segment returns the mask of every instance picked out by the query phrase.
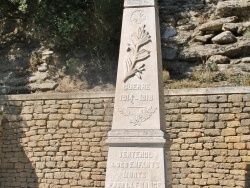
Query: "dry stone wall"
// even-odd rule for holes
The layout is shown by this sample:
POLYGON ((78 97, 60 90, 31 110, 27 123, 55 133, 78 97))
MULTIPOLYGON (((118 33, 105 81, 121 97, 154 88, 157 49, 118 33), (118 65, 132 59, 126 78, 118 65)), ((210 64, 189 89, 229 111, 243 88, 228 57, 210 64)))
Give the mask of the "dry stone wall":
POLYGON ((60 95, 63 99, 54 95, 48 95, 34 99, 34 95, 30 96, 24 96, 23 100, 18 100, 23 97, 15 96, 15 100, 1 101, 4 106, 5 112, 3 126, 2 163, 0 169, 0 187, 9 188, 15 187, 32 188, 62 188, 103 187, 105 178, 106 159, 108 148, 105 143, 105 138, 110 126, 113 110, 113 97, 84 97, 84 93, 79 99, 74 95, 60 95), (52 99, 54 97, 58 99, 52 99))
POLYGON ((179 188, 190 187, 194 188, 205 187, 209 188, 236 187, 249 187, 249 181, 246 181, 247 177, 247 167, 250 162, 250 126, 249 105, 250 95, 242 93, 240 94, 227 94, 223 93, 223 88, 221 93, 211 93, 208 95, 201 95, 193 93, 195 95, 170 96, 166 98, 166 111, 167 129, 172 139, 171 151, 172 161, 173 188, 179 188))
MULTIPOLYGON (((104 187, 106 164, 108 147, 105 142, 107 134, 111 127, 114 93, 47 94, 10 96, 0 96, 0 106, 4 106, 4 118, 1 126, 3 131, 1 136, 2 144, 1 148, 0 179, 0 187, 9 188, 19 187, 26 188, 79 188, 104 187)), ((243 88, 192 89, 178 90, 169 90, 165 92, 165 98, 167 130, 171 138, 170 156, 172 169, 171 171, 173 188, 224 188, 233 187, 242 188, 249 187, 250 141, 250 87, 243 88)))

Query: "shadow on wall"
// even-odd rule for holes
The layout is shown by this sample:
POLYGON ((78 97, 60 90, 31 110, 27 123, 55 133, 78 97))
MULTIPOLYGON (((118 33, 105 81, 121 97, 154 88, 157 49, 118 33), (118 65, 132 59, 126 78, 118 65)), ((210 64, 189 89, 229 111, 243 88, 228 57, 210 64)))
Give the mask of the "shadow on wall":
POLYGON ((247 168, 246 179, 246 183, 245 187, 248 188, 250 188, 250 164, 247 164, 247 168))
POLYGON ((23 137, 23 128, 25 123, 20 116, 21 109, 20 105, 21 103, 17 101, 9 103, 7 97, 4 101, 2 97, 0 99, 0 106, 4 106, 4 112, 2 124, 2 135, 1 142, 2 140, 1 149, 2 153, 0 155, 1 159, 0 168, 0 188, 15 188, 13 187, 21 188, 38 188, 38 178, 35 172, 35 168, 32 165, 24 150, 22 145, 20 144, 23 137), (10 119, 15 119, 15 122, 9 122, 10 119))

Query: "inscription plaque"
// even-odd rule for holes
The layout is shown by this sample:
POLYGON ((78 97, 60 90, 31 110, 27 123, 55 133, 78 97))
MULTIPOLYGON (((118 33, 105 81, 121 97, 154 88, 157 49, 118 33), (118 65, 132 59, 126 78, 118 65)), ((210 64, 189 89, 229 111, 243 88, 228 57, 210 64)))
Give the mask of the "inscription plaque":
POLYGON ((110 159, 107 165, 110 167, 109 170, 112 175, 110 179, 106 179, 106 187, 111 188, 165 188, 165 182, 164 178, 158 178, 161 176, 160 173, 164 173, 164 162, 162 164, 163 156, 159 155, 159 148, 156 148, 148 150, 147 148, 134 148, 136 147, 130 148, 131 147, 125 148, 120 148, 112 148, 110 152, 110 159))

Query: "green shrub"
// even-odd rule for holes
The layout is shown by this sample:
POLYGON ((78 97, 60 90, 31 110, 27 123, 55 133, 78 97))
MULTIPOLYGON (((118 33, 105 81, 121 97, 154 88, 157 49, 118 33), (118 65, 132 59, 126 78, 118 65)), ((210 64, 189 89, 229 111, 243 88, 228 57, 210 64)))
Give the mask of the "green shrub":
POLYGON ((166 83, 169 79, 170 81, 170 75, 168 71, 167 70, 163 70, 163 74, 162 72, 163 76, 163 82, 166 83))
MULTIPOLYGON (((26 32, 31 32, 35 37, 40 36, 40 39, 49 40, 56 43, 57 47, 82 46, 87 48, 94 49, 93 47, 108 43, 112 44, 119 42, 122 11, 122 1, 112 0, 100 0, 96 1, 90 0, 47 0, 3 0, 0 5, 1 17, 6 17, 18 12, 20 18, 29 23, 30 23, 29 28, 33 28, 26 32)), ((104 47, 110 46, 108 45, 104 47)))
MULTIPOLYGON (((91 56, 91 61, 94 67, 88 68, 97 71, 110 70, 116 70, 115 67, 117 63, 120 39, 121 24, 123 1, 111 0, 39 0, 1 0, 0 7, 0 18, 7 18, 20 20, 18 27, 19 27, 18 31, 22 31, 22 40, 28 39, 29 43, 33 41, 38 41, 42 46, 71 54, 74 49, 79 48, 85 49, 91 56)), ((71 59, 70 55, 66 58, 71 59)), ((70 64, 68 60, 66 65, 70 64)))
POLYGON ((250 38, 250 29, 249 29, 245 31, 244 36, 244 37, 249 38, 250 38))

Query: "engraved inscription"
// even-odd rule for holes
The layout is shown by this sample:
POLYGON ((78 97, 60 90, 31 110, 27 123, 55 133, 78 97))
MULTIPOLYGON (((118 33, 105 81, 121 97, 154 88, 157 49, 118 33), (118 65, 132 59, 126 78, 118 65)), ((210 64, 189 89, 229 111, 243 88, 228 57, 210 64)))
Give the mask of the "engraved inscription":
POLYGON ((113 188, 165 188, 165 186, 164 182, 157 181, 152 178, 155 174, 151 173, 160 168, 160 162, 156 159, 158 155, 154 152, 149 150, 121 150, 116 153, 117 159, 117 160, 112 162, 111 165, 114 171, 119 171, 120 177, 122 178, 117 181, 115 181, 107 182, 108 187, 113 188))
POLYGON ((135 83, 131 84, 124 84, 124 88, 125 92, 127 90, 150 90, 151 88, 151 84, 138 84, 140 83, 136 84, 138 83, 135 83))
POLYGON ((153 182, 145 181, 141 182, 137 181, 138 182, 134 181, 136 182, 110 182, 108 185, 109 188, 165 188, 165 185, 163 183, 159 182, 153 182))
POLYGON ((132 161, 128 162, 113 162, 111 166, 111 167, 118 168, 126 169, 127 168, 136 168, 147 169, 158 168, 160 167, 160 163, 159 162, 151 161, 132 161))
POLYGON ((147 20, 147 17, 144 11, 142 10, 138 10, 132 13, 134 14, 131 15, 131 19, 132 23, 137 24, 141 24, 147 20))
POLYGON ((153 101, 153 95, 144 94, 138 95, 134 95, 124 94, 120 96, 120 101, 132 102, 130 103, 134 104, 135 102, 136 101, 145 101, 143 102, 148 101, 153 101))
POLYGON ((123 174, 123 178, 142 178, 140 179, 147 178, 148 177, 148 173, 147 172, 135 171, 124 171, 123 174))
POLYGON ((152 153, 149 151, 120 151, 119 153, 119 157, 122 158, 153 158, 152 153))
POLYGON ((142 94, 141 96, 140 94, 140 101, 153 101, 153 95, 142 94))
POLYGON ((128 56, 125 61, 127 70, 125 77, 123 81, 126 82, 128 79, 133 77, 136 76, 140 79, 142 79, 143 70, 144 72, 145 70, 145 65, 143 62, 150 57, 150 51, 143 48, 146 45, 150 42, 151 42, 151 37, 147 31, 145 29, 146 26, 145 25, 138 28, 137 32, 135 32, 131 35, 130 42, 128 45, 127 52, 128 52, 128 56))
POLYGON ((151 118, 151 117, 156 111, 158 109, 151 106, 151 107, 146 108, 148 107, 130 108, 120 108, 118 109, 120 113, 129 118, 130 122, 133 126, 141 126, 142 123, 151 118), (132 109, 136 109, 136 111, 134 112, 132 112, 132 109), (138 110, 139 108, 139 113, 137 112, 138 110))

